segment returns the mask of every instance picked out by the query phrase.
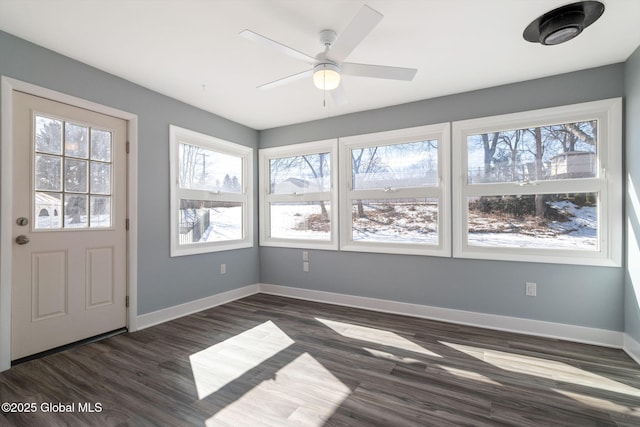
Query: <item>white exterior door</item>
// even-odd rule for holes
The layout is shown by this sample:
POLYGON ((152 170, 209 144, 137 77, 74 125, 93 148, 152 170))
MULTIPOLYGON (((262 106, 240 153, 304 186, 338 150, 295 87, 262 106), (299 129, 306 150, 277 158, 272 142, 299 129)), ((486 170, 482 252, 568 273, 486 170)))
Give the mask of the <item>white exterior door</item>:
POLYGON ((11 328, 11 356, 12 360, 121 328, 126 326, 126 250, 126 190, 127 186, 126 147, 127 121, 120 119, 15 91, 13 97, 13 181, 12 186, 13 226, 11 328))

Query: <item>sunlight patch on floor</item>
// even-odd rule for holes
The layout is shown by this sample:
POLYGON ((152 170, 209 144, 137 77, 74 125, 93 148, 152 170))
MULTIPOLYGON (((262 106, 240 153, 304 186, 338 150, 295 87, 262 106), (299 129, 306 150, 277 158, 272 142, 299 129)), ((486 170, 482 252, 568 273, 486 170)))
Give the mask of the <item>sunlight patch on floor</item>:
POLYGON ((354 339, 365 341, 372 343, 396 348, 433 357, 441 357, 441 356, 393 332, 341 322, 319 318, 314 318, 318 321, 343 336, 354 339))
POLYGON ((640 402, 634 407, 629 407, 616 403, 614 403, 608 400, 570 391, 558 389, 552 389, 553 391, 568 397, 591 407, 603 410, 610 411, 631 415, 636 417, 640 416, 640 402))
POLYGON ((425 362, 414 358, 407 357, 403 357, 387 352, 375 349, 365 347, 361 347, 373 356, 379 358, 386 359, 393 362, 407 364, 420 364, 424 366, 425 362))
POLYGON ((453 375, 466 379, 483 382, 489 384, 501 386, 502 384, 493 380, 488 377, 477 372, 455 368, 449 366, 437 364, 436 366, 441 369, 453 375))
POLYGON ((199 352, 192 354, 189 358, 199 399, 203 399, 249 371, 295 342, 272 322, 268 321, 253 328, 199 352))
POLYGON ((352 391, 308 353, 303 353, 276 373, 272 380, 264 381, 246 393, 239 399, 225 407, 206 421, 206 426, 234 425, 322 426, 349 395, 352 391))
POLYGON ((549 379, 558 382, 569 383, 587 388, 598 389, 640 397, 640 390, 625 384, 591 372, 557 361, 494 350, 439 341, 444 345, 471 356, 504 370, 515 373, 549 379))

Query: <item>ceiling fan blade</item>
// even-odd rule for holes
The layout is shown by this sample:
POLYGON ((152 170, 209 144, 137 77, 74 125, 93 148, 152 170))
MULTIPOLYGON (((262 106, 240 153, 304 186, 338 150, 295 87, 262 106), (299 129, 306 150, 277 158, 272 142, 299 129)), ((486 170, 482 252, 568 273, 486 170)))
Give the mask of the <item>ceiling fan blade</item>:
POLYGON ((348 103, 348 100, 346 92, 343 85, 341 83, 337 88, 331 91, 331 95, 336 105, 344 105, 348 103))
POLYGON ((310 64, 314 64, 317 62, 315 58, 311 56, 264 36, 247 29, 246 29, 239 33, 239 35, 249 40, 261 43, 272 48, 292 57, 301 60, 310 64))
POLYGON ((380 21, 384 16, 375 10, 366 5, 364 5, 348 25, 338 36, 335 42, 328 53, 328 57, 335 62, 341 63, 366 36, 380 21))
POLYGON ((370 77, 387 79, 411 81, 414 77, 418 70, 417 69, 366 64, 350 63, 343 63, 341 66, 341 73, 347 75, 352 75, 366 77, 370 77))
POLYGON ((280 86, 288 84, 298 80, 311 77, 313 73, 313 69, 309 69, 311 70, 306 70, 302 72, 298 73, 264 84, 256 87, 259 89, 269 89, 280 86))

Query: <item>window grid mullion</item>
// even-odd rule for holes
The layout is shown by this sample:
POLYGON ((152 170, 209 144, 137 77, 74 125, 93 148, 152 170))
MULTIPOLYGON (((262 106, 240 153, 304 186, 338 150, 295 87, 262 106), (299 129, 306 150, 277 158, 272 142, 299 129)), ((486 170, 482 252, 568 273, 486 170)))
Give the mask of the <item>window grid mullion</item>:
POLYGON ((548 194, 571 193, 600 192, 606 185, 606 180, 595 178, 594 179, 574 180, 539 181, 522 185, 510 183, 504 183, 463 185, 463 191, 465 195, 470 197, 477 196, 523 195, 548 194))
POLYGON ((177 190, 177 194, 180 199, 203 200, 210 201, 233 202, 244 202, 247 200, 247 196, 245 194, 235 193, 220 193, 212 192, 204 190, 200 190, 188 189, 181 188, 177 190))
POLYGON ((267 202, 271 203, 286 202, 293 202, 291 203, 300 202, 327 201, 331 201, 332 194, 329 192, 316 192, 312 193, 288 194, 267 194, 265 198, 267 202))
POLYGON ((442 188, 438 186, 428 186, 430 187, 416 188, 407 188, 384 190, 384 189, 350 190, 348 192, 348 199, 364 199, 387 200, 411 198, 436 198, 441 196, 442 192, 442 188))

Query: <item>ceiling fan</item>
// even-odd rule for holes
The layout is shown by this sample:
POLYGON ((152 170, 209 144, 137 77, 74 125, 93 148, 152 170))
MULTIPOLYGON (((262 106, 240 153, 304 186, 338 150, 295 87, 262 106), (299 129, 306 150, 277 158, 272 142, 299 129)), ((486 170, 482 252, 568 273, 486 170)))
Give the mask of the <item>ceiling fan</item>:
POLYGON ((313 66, 311 69, 269 82, 258 86, 259 89, 270 89, 312 76, 315 86, 321 90, 330 91, 334 100, 338 104, 344 104, 348 101, 343 87, 340 83, 342 75, 349 75, 397 80, 412 81, 418 69, 343 62, 349 55, 381 20, 384 15, 364 4, 354 18, 339 35, 333 30, 327 29, 320 31, 320 41, 324 47, 323 51, 314 56, 304 53, 264 36, 247 29, 243 30, 240 35, 245 38, 268 46, 292 57, 303 61, 313 66))

